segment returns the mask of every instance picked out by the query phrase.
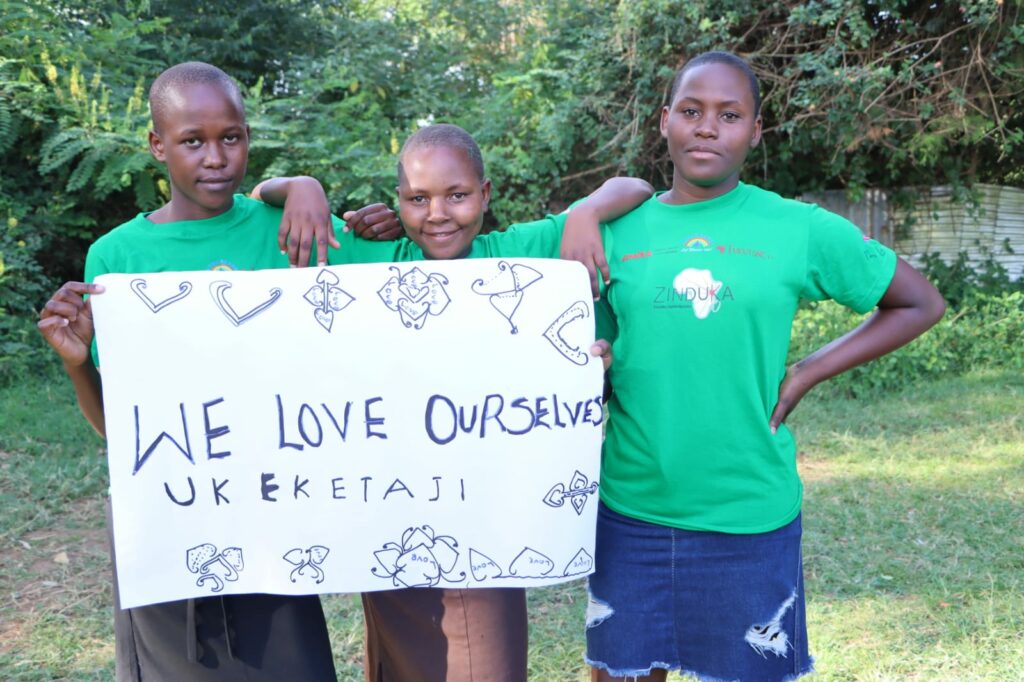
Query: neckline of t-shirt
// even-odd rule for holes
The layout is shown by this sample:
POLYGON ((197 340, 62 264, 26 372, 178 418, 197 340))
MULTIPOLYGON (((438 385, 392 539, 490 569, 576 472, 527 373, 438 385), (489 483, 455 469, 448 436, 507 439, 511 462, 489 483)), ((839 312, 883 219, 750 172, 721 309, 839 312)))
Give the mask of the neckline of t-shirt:
POLYGON ((648 202, 658 205, 665 210, 674 212, 685 211, 690 212, 716 210, 726 207, 731 208, 747 196, 752 186, 739 181, 735 188, 715 198, 686 204, 670 204, 660 201, 659 197, 669 190, 657 191, 648 202))
POLYGON ((178 221, 166 223, 152 223, 147 216, 151 215, 153 211, 140 213, 137 218, 151 231, 171 231, 175 237, 189 239, 203 238, 229 231, 246 220, 246 196, 241 194, 235 194, 232 207, 220 215, 205 219, 178 221))

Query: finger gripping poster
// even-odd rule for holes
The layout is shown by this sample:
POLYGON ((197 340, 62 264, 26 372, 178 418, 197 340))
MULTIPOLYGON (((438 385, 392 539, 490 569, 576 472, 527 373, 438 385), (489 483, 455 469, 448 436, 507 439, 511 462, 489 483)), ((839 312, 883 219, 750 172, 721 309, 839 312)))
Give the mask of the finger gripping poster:
POLYGON ((107 292, 92 298, 104 395, 115 543, 123 608, 212 594, 357 592, 410 587, 539 586, 579 578, 592 572, 603 411, 601 362, 587 353, 595 335, 589 282, 581 265, 559 261, 482 259, 244 272, 173 272, 99 277, 107 292))

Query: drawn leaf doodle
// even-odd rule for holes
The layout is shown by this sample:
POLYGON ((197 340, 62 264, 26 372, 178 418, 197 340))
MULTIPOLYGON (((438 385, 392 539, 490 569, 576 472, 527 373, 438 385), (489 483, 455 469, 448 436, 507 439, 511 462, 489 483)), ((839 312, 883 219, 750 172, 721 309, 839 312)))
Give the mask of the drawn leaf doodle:
POLYGON ((567 565, 563 573, 564 576, 582 575, 590 571, 594 562, 593 558, 585 549, 581 548, 577 553, 570 561, 567 565))
POLYGON ((510 575, 518 577, 529 578, 538 578, 547 576, 554 568, 554 562, 547 556, 539 552, 528 547, 525 547, 510 565, 509 570, 510 575))
POLYGON ((471 548, 469 553, 471 571, 474 578, 477 582, 482 582, 490 578, 497 578, 502 576, 502 571, 498 564, 489 557, 483 553, 471 548))

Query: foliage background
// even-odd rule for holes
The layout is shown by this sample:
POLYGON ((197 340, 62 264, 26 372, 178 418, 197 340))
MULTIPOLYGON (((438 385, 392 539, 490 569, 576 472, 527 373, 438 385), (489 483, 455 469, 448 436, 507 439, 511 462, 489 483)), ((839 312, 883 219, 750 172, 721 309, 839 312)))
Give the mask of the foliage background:
POLYGON ((193 58, 221 65, 244 85, 254 136, 246 188, 268 175, 312 174, 322 180, 336 211, 393 196, 395 153, 405 137, 424 122, 454 122, 467 128, 481 143, 497 191, 487 223, 491 228, 561 208, 612 174, 630 173, 665 187, 672 173, 656 125, 673 72, 699 51, 727 48, 749 57, 763 84, 765 141, 748 162, 746 179, 789 196, 822 188, 844 188, 854 198, 867 188, 944 184, 965 187, 976 181, 1024 186, 1024 28, 1020 20, 1022 0, 595 0, 253 0, 239 5, 195 0, 0 0, 0 368, 20 355, 30 366, 34 339, 30 321, 59 282, 80 277, 86 248, 96 237, 142 210, 154 209, 167 199, 168 185, 145 147, 147 85, 164 67, 193 58))
MULTIPOLYGON (((34 328, 36 312, 60 281, 80 277, 86 248, 103 232, 168 198, 162 170, 146 153, 146 87, 164 67, 193 58, 218 64, 242 82, 255 136, 246 188, 268 174, 312 174, 323 180, 335 211, 393 195, 394 155, 405 136, 426 120, 459 123, 480 140, 497 193, 488 222, 493 227, 562 207, 614 173, 632 173, 665 187, 670 171, 655 124, 672 75, 690 55, 709 49, 730 49, 749 57, 763 83, 765 142, 748 163, 745 179, 788 195, 839 187, 855 198, 866 189, 951 184, 960 192, 975 181, 1024 187, 1024 31, 1021 0, 322 0, 249 0, 240 4, 192 0, 0 0, 0 423, 0 594, 0 678, 21 680, 110 678, 113 657, 102 505, 106 483, 101 442, 87 430, 55 360, 34 328)), ((1021 440, 1024 298, 994 266, 980 273, 931 258, 924 268, 942 287, 954 310, 932 332, 904 349, 816 389, 793 418, 802 443, 799 466, 807 487, 806 567, 817 597, 809 603, 822 679, 1022 679, 1021 440), (913 379, 966 373, 892 392, 913 379)), ((585 596, 574 587, 531 594, 531 679, 583 679, 578 632, 585 596)), ((800 310, 794 327, 793 356, 803 355, 858 323, 857 315, 826 302, 800 310)), ((333 642, 343 679, 359 677, 361 631, 357 606, 345 597, 327 599, 333 642)))

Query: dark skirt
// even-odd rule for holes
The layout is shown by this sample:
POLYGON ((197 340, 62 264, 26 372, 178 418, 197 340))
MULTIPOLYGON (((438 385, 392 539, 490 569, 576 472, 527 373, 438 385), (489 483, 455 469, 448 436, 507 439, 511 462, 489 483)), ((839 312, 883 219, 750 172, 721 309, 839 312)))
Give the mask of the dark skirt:
MULTIPOLYGON (((148 682, 159 681, 222 682, 226 681, 275 682, 282 680, 335 681, 336 677, 325 620, 319 597, 257 594, 234 595, 169 602, 122 610, 119 602, 116 561, 113 550, 116 675, 117 682, 148 682)), ((111 511, 107 504, 108 536, 113 547, 111 511)))

